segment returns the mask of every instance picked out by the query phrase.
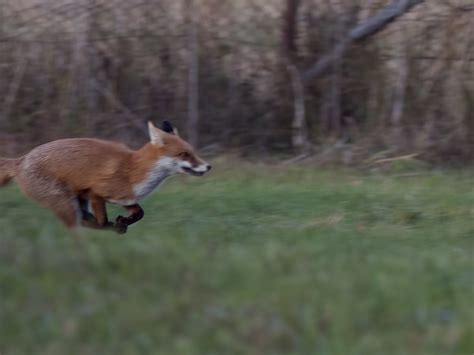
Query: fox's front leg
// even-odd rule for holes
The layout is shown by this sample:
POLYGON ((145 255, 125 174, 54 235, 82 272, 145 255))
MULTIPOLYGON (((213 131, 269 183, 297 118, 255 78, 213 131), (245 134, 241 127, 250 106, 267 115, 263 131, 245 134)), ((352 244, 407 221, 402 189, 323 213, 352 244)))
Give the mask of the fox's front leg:
POLYGON ((112 230, 120 234, 124 234, 127 230, 127 226, 119 225, 109 222, 106 209, 106 203, 104 199, 99 196, 89 193, 84 201, 84 197, 80 198, 81 204, 82 215, 82 219, 81 224, 85 227, 95 229, 107 229, 112 230), (89 212, 89 207, 90 205, 91 212, 89 212))
POLYGON ((140 205, 136 204, 128 206, 124 207, 131 213, 126 217, 122 216, 118 216, 115 221, 117 226, 121 226, 128 227, 128 226, 137 222, 143 218, 144 214, 144 212, 140 205))

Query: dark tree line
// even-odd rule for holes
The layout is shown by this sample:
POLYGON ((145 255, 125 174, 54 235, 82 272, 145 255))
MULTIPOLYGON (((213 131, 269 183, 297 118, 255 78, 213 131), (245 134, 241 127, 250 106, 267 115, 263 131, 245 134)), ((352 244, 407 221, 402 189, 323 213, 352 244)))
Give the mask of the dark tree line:
POLYGON ((123 140, 137 146, 146 139, 146 120, 174 120, 188 140, 212 153, 257 151, 262 157, 281 153, 305 156, 322 156, 331 161, 359 162, 372 157, 414 156, 439 162, 472 160, 474 89, 474 9, 469 1, 377 0, 370 1, 290 0, 271 2, 260 0, 187 0, 175 1, 109 0, 46 1, 34 3, 1 0, 0 9, 0 147, 2 154, 17 154, 41 142, 65 136, 97 136, 123 140))

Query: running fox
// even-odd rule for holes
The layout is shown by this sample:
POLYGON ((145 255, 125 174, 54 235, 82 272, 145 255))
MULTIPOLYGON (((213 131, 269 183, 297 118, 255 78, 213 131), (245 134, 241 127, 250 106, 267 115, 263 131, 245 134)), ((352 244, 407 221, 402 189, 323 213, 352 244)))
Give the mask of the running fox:
POLYGON ((194 153, 192 146, 179 137, 177 131, 169 122, 164 121, 160 130, 149 121, 148 126, 150 142, 136 152, 119 143, 96 139, 62 139, 39 146, 19 159, 0 159, 0 187, 7 184, 11 179, 15 180, 23 192, 44 207, 52 210, 56 215, 68 228, 73 229, 81 225, 88 228, 113 230, 121 234, 126 233, 128 226, 142 219, 144 213, 138 202, 153 191, 168 177, 183 173, 200 176, 209 171, 212 167, 194 153), (113 223, 107 219, 106 202, 122 206, 129 212, 128 216, 118 216, 113 223))

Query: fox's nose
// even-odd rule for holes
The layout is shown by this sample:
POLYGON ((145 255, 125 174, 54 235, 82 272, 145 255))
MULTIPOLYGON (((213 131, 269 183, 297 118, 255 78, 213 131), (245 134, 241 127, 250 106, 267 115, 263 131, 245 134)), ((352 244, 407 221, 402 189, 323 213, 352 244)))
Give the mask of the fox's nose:
POLYGON ((206 164, 207 171, 210 171, 212 167, 210 167, 212 166, 208 164, 207 166, 206 164))

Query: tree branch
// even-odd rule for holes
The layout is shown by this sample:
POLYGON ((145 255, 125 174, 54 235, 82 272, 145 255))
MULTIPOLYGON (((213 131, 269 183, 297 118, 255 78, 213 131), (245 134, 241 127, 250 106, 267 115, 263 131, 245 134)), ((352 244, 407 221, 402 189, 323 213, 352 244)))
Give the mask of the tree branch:
POLYGON ((383 30, 388 25, 420 3, 424 2, 424 0, 393 0, 391 3, 382 9, 376 14, 363 23, 350 30, 345 39, 344 39, 339 43, 328 53, 323 56, 314 64, 302 73, 302 78, 305 83, 323 74, 331 65, 334 60, 344 54, 349 49, 352 44, 363 40, 383 30))

